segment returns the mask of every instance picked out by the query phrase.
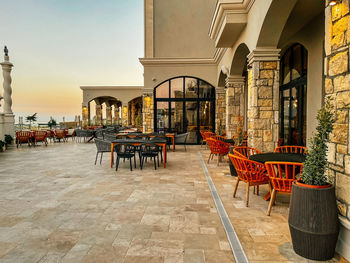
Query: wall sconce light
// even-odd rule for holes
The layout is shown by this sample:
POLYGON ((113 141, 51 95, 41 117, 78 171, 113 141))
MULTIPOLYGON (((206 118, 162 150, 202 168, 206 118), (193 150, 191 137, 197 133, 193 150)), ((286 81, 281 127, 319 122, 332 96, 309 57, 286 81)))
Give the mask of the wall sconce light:
POLYGON ((333 6, 341 2, 340 0, 331 0, 329 3, 330 6, 333 6))

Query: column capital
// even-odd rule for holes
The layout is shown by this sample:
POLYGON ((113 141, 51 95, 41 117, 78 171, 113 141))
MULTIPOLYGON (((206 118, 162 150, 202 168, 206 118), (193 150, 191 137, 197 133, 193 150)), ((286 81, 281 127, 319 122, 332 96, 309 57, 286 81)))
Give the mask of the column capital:
POLYGON ((215 92, 216 90, 216 94, 225 94, 226 92, 225 87, 216 87, 215 92))
POLYGON ((255 49, 250 53, 249 53, 247 57, 248 59, 248 65, 250 65, 254 62, 267 61, 279 61, 279 58, 281 49, 272 48, 264 47, 259 47, 255 49))
POLYGON ((245 82, 245 78, 241 76, 237 75, 231 75, 229 76, 225 79, 226 87, 230 88, 232 87, 244 85, 245 82))

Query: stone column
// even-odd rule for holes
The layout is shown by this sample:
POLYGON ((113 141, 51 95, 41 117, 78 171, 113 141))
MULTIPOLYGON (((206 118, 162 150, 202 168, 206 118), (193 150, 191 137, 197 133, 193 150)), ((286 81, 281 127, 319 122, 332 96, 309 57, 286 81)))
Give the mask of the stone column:
POLYGON ((102 105, 100 104, 96 104, 96 125, 102 125, 103 116, 102 109, 102 105))
POLYGON ((119 113, 120 115, 119 110, 119 106, 115 104, 114 107, 114 123, 115 125, 119 125, 120 123, 120 118, 119 113))
POLYGON ((88 106, 82 105, 82 127, 87 127, 89 125, 89 121, 88 106))
POLYGON ((224 87, 217 87, 216 90, 216 117, 215 121, 216 129, 216 133, 218 133, 221 125, 222 132, 226 131, 225 130, 226 122, 226 91, 224 87))
POLYGON ((231 138, 232 136, 236 136, 238 126, 240 122, 240 118, 243 119, 245 114, 246 114, 245 109, 244 92, 245 78, 241 76, 228 76, 226 80, 226 88, 227 86, 226 93, 226 133, 228 138, 231 138))
POLYGON ((272 152, 277 145, 279 136, 279 57, 280 49, 265 48, 259 48, 252 51, 248 56, 248 145, 263 151, 272 152))
POLYGON ((153 132, 154 128, 154 107, 153 96, 153 92, 144 92, 143 96, 142 97, 143 117, 142 119, 143 121, 143 132, 147 133, 148 132, 153 132))
POLYGON ((122 104, 122 120, 121 118, 122 126, 124 126, 124 127, 128 126, 128 104, 122 104))
POLYGON ((112 123, 112 108, 109 104, 107 107, 106 105, 106 125, 111 125, 112 123))
MULTIPOLYGON (((1 115, 0 126, 1 124, 0 135, 0 139, 3 140, 5 134, 11 135, 14 139, 15 135, 15 129, 14 125, 15 121, 15 117, 12 111, 12 96, 11 98, 12 92, 11 83, 12 81, 11 76, 11 72, 13 65, 9 60, 8 51, 6 47, 5 46, 5 51, 4 62, 0 63, 2 67, 4 80, 3 83, 3 112, 1 115)), ((1 95, 0 98, 1 100, 1 95)))
POLYGON ((340 1, 334 6, 329 5, 329 1, 326 1, 325 16, 325 56, 324 61, 325 73, 325 95, 330 97, 335 108, 337 119, 334 125, 334 129, 330 137, 330 141, 328 148, 329 175, 335 185, 336 196, 340 222, 340 232, 336 250, 340 254, 348 260, 350 260, 350 117, 350 71, 349 67, 350 33, 350 22, 349 1, 340 1))
POLYGON ((136 108, 135 101, 131 102, 131 123, 134 127, 136 123, 135 124, 136 112, 136 108))

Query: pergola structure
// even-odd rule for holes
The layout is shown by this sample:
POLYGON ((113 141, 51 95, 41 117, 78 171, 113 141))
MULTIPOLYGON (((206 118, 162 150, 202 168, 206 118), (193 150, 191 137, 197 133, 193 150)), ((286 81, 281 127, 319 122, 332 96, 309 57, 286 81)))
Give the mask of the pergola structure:
POLYGON ((122 125, 124 126, 135 125, 137 116, 141 114, 142 104, 141 96, 142 86, 82 86, 80 87, 83 92, 82 114, 83 126, 93 125, 122 125), (95 117, 93 118, 91 110, 91 102, 95 102, 95 117))

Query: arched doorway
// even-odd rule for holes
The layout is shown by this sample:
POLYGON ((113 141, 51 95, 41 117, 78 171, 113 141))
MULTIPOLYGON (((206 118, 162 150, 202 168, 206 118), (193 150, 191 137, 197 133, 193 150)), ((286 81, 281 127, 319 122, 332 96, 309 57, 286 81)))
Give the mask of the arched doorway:
POLYGON ((286 145, 306 145, 306 105, 307 83, 307 51, 301 44, 294 44, 285 51, 281 59, 281 74, 280 97, 280 106, 281 104, 280 113, 280 138, 283 138, 283 143, 286 145))
POLYGON ((200 139, 200 130, 215 130, 215 89, 212 85, 201 79, 193 77, 182 76, 169 79, 163 82, 154 88, 154 131, 159 132, 172 132, 181 133, 188 132, 189 134, 187 141, 189 143, 199 144, 200 139))

